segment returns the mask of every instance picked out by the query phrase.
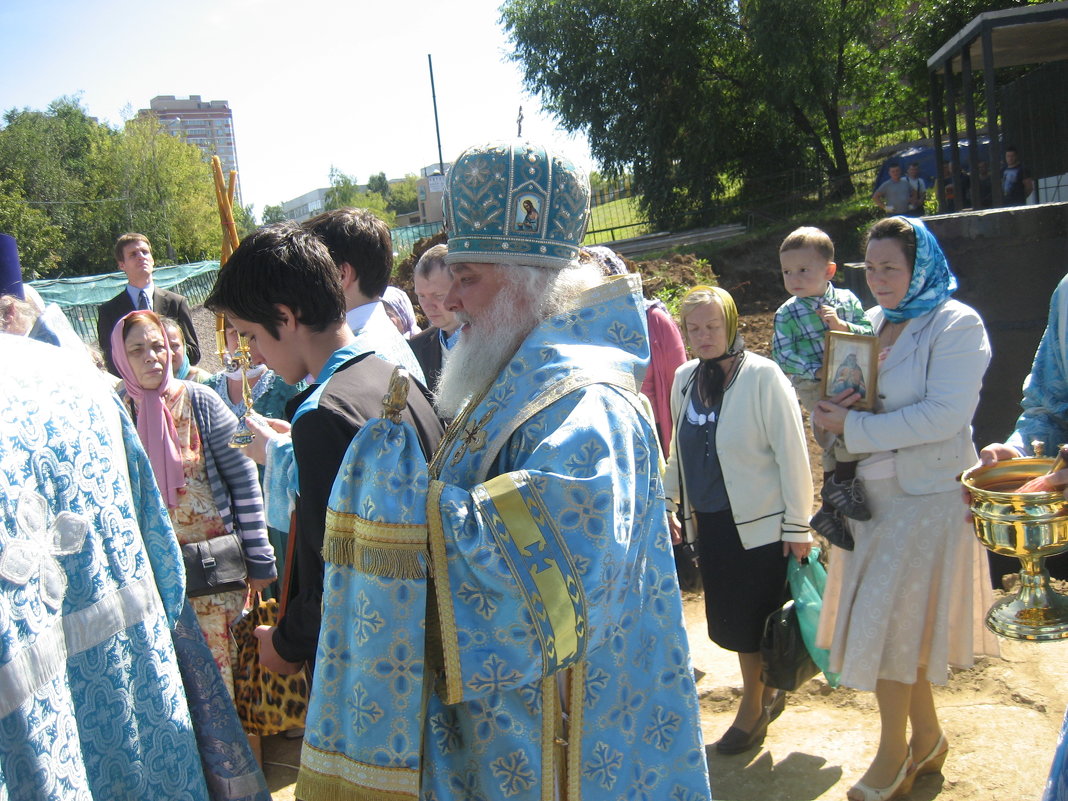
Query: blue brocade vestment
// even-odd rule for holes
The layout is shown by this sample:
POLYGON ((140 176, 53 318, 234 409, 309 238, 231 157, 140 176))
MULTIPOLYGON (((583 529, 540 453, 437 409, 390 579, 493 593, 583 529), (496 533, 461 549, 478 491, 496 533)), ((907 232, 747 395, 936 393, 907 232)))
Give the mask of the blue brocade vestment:
POLYGON ((650 355, 637 277, 615 278, 582 294, 577 305, 537 326, 486 393, 474 400, 451 426, 429 469, 401 426, 374 420, 355 437, 334 486, 328 514, 324 614, 297 795, 304 799, 518 799, 612 799, 708 801, 710 792, 696 695, 657 462, 656 434, 636 395, 650 355))
POLYGON ((0 568, 0 798, 66 801, 89 799, 205 799, 209 798, 170 633, 184 605, 184 571, 177 544, 155 486, 143 496, 132 492, 128 475, 151 471, 140 449, 126 462, 122 426, 132 427, 93 369, 55 347, 0 333, 0 568))

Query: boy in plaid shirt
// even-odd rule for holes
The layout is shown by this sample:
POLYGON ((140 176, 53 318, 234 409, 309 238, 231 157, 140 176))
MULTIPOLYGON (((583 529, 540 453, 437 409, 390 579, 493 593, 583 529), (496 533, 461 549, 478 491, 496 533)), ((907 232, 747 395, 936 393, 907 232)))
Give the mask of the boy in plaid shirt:
MULTIPOLYGON (((825 332, 831 330, 871 335, 873 329, 857 297, 848 290, 834 287, 830 280, 836 272, 833 243, 826 233, 814 227, 801 227, 789 234, 780 247, 779 256, 785 287, 792 296, 775 313, 772 357, 792 382, 803 407, 810 413, 820 397, 820 381, 823 369, 825 332)), ((824 535, 833 544, 851 549, 851 537, 845 529, 842 516, 863 520, 871 519, 862 487, 856 476, 857 461, 863 457, 848 452, 840 438, 814 426, 814 436, 823 449, 824 484, 821 493, 823 505, 810 522, 814 530, 824 535)))

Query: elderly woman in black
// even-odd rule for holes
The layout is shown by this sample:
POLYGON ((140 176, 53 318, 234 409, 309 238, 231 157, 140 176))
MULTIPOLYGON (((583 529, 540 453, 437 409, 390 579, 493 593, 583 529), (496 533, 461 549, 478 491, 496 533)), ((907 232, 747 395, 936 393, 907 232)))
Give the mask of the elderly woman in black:
POLYGON ((696 357, 677 370, 670 400, 675 434, 664 484, 670 508, 674 507, 682 520, 687 541, 697 545, 710 638, 721 647, 738 652, 744 692, 732 726, 715 745, 720 754, 739 754, 762 743, 770 721, 781 712, 785 698, 762 683, 759 647, 765 618, 783 602, 787 557, 806 558, 812 544, 808 523, 813 495, 806 441, 797 398, 789 381, 773 361, 746 351, 737 331, 738 312, 730 294, 719 287, 697 286, 685 295, 679 308, 684 339, 696 357))

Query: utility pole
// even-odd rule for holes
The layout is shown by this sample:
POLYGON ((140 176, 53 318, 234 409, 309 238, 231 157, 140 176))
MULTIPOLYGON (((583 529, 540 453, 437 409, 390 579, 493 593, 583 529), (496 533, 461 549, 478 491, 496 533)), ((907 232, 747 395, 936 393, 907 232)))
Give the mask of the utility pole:
POLYGON ((436 102, 436 95, 432 62, 432 56, 428 53, 428 62, 432 94, 432 99, 434 112, 435 126, 439 159, 439 171, 444 175, 444 168, 441 145, 440 133, 438 119, 438 114, 436 102))

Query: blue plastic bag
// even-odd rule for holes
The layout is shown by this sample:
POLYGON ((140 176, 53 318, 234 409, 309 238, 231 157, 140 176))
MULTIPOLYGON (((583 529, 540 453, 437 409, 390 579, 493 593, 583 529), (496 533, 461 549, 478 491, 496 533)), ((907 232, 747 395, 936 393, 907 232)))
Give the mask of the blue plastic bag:
POLYGON ((819 548, 813 547, 804 565, 791 556, 787 569, 787 577, 792 596, 794 600, 803 640, 813 660, 823 673, 831 687, 838 687, 839 674, 828 671, 829 663, 829 650, 816 647, 816 637, 822 605, 822 600, 826 579, 826 572, 822 564, 818 561, 819 548))

